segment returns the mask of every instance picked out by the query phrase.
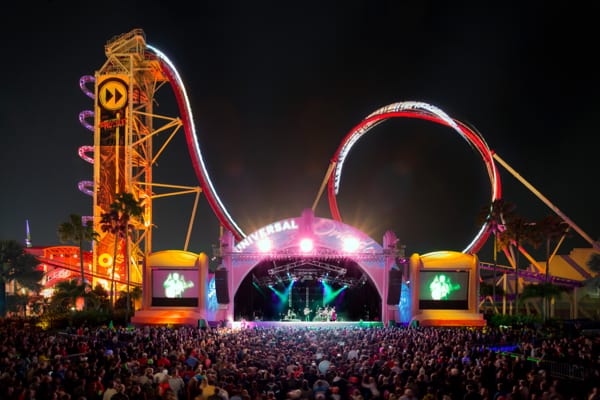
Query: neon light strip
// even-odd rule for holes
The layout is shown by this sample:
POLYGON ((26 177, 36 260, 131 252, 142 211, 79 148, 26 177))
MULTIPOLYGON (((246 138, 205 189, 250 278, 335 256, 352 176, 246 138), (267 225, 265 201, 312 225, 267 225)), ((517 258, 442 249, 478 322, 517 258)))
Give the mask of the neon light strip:
MULTIPOLYGON (((498 171, 495 165, 492 153, 487 144, 479 133, 462 122, 454 120, 437 107, 421 102, 407 101, 409 102, 394 103, 376 110, 349 132, 343 140, 333 159, 336 163, 334 173, 330 176, 328 184, 328 194, 331 213, 334 219, 342 221, 337 202, 337 196, 339 189, 344 161, 355 143, 372 128, 390 118, 397 117, 415 118, 432 121, 452 128, 480 154, 486 166, 491 185, 491 201, 501 198, 501 186, 498 171)), ((485 222, 473 239, 462 252, 467 253, 475 253, 482 247, 489 235, 489 222, 485 222)))
POLYGON ((87 195, 92 196, 93 196, 94 192, 94 181, 85 180, 83 181, 78 182, 78 187, 80 191, 87 195))
POLYGON ((92 132, 94 132, 94 125, 87 122, 88 117, 89 118, 94 118, 95 114, 94 111, 89 110, 85 110, 79 113, 79 120, 80 122, 84 127, 92 132))
POLYGON ((86 86, 90 83, 96 82, 95 81, 95 77, 90 75, 85 75, 80 78, 79 84, 81 89, 86 95, 92 99, 95 99, 95 93, 86 86))
POLYGON ((183 121, 189 151, 192 159, 196 174, 212 209, 223 226, 227 229, 232 232, 236 239, 240 240, 246 237, 243 231, 235 222, 218 196, 206 169, 202 155, 193 119, 191 108, 184 84, 178 72, 171 61, 167 58, 165 54, 148 44, 147 47, 159 60, 163 71, 168 77, 176 96, 183 121))
MULTIPOLYGON (((80 78, 79 85, 84 94, 92 99, 95 99, 95 95, 94 91, 90 90, 87 85, 91 83, 95 82, 95 77, 90 75, 85 75, 80 78)), ((79 156, 88 163, 93 164, 94 162, 94 146, 85 145, 80 147, 78 151, 79 156), (93 155, 89 157, 88 152, 93 155)), ((85 110, 79 113, 79 121, 85 128, 93 133, 95 129, 93 124, 88 123, 86 119, 95 117, 94 111, 89 110, 85 110)), ((94 193, 94 182, 89 180, 83 180, 78 183, 78 189, 85 194, 93 197, 94 193)), ((82 216, 82 222, 85 226, 89 221, 93 221, 93 216, 82 216)))
POLYGON ((79 147, 78 152, 79 156, 84 160, 89 163, 92 164, 94 163, 94 159, 93 155, 94 151, 94 147, 92 146, 87 145, 79 147), (90 156, 86 153, 92 153, 92 156, 90 156))

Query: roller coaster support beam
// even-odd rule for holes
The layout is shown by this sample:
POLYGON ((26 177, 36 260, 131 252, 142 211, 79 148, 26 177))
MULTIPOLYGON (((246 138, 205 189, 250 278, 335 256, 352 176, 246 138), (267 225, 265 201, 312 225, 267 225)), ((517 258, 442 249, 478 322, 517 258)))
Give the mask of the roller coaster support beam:
POLYGON ((331 160, 331 161, 326 172, 324 180, 323 180, 316 198, 314 202, 312 207, 312 211, 315 212, 319 201, 323 193, 325 188, 327 185, 331 175, 337 163, 337 160, 331 160))
POLYGON ((507 164, 497 153, 493 153, 493 158, 524 185, 541 200, 561 218, 572 228, 583 237, 586 241, 592 245, 595 250, 600 251, 600 244, 594 241, 580 228, 554 205, 542 194, 518 173, 507 164))

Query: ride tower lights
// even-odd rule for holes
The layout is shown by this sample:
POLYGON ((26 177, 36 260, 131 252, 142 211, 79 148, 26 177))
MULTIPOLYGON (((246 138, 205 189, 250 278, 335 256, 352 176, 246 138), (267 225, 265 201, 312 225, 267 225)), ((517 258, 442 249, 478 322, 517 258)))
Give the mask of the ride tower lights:
MULTIPOLYGON (((132 285, 140 285, 143 279, 142 272, 143 259, 152 251, 152 202, 153 126, 152 104, 155 92, 166 79, 155 60, 146 56, 146 43, 143 31, 135 30, 109 40, 105 46, 106 62, 95 74, 94 175, 94 206, 93 210, 94 230, 100 234, 93 251, 93 268, 97 274, 108 278, 97 278, 94 284, 99 283, 107 289, 111 287, 109 280, 114 275, 117 284, 115 291, 122 289, 127 279, 132 285), (128 242, 111 233, 101 231, 101 215, 110 211, 110 207, 119 193, 131 193, 143 206, 142 219, 130 219, 131 229, 127 230, 128 242)), ((147 304, 147 297, 142 304, 147 304)))

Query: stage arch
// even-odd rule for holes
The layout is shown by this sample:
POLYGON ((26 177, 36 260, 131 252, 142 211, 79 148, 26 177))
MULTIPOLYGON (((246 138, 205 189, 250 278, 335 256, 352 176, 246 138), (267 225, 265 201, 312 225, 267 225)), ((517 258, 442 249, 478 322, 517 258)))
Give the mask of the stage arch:
MULTIPOLYGON (((361 231, 340 221, 316 217, 311 209, 306 209, 300 217, 281 220, 260 228, 237 243, 232 232, 227 231, 222 235, 218 255, 221 263, 213 276, 209 276, 207 296, 207 319, 211 320, 233 322, 246 317, 236 312, 234 299, 242 283, 251 280, 258 287, 268 288, 269 283, 287 284, 304 279, 321 279, 341 287, 371 284, 379 297, 379 315, 371 317, 381 322, 400 321, 399 305, 403 302, 399 299, 390 303, 388 296, 390 291, 390 270, 397 271, 401 277, 405 264, 404 251, 394 233, 390 231, 386 232, 381 245, 361 231)), ((347 301, 362 302, 366 299, 349 299, 347 301)), ((401 295, 408 296, 408 292, 401 295)))

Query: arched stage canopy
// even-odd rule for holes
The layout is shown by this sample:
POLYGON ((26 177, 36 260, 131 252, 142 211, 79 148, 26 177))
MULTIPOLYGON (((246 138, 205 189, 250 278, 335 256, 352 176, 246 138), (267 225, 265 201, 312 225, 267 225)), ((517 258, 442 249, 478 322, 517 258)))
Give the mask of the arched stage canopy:
MULTIPOLYGON (((385 305, 389 290, 388 273, 390 269, 401 270, 405 261, 403 249, 394 233, 389 231, 385 233, 382 246, 360 230, 339 221, 315 217, 311 209, 306 209, 300 217, 281 220, 268 225, 252 233, 237 243, 231 232, 225 232, 221 239, 220 256, 222 260, 221 269, 226 271, 227 282, 226 289, 228 295, 233 295, 239 290, 242 283, 252 273, 252 281, 258 286, 267 287, 278 282, 288 282, 294 280, 321 279, 325 278, 334 283, 351 287, 369 282, 373 285, 381 301, 381 312, 380 321, 397 320, 398 303, 391 306, 385 305)), ((227 321, 235 319, 236 315, 233 302, 220 305, 217 298, 209 295, 208 318, 227 321)), ((360 299, 348 299, 348 301, 364 301, 360 299)))

